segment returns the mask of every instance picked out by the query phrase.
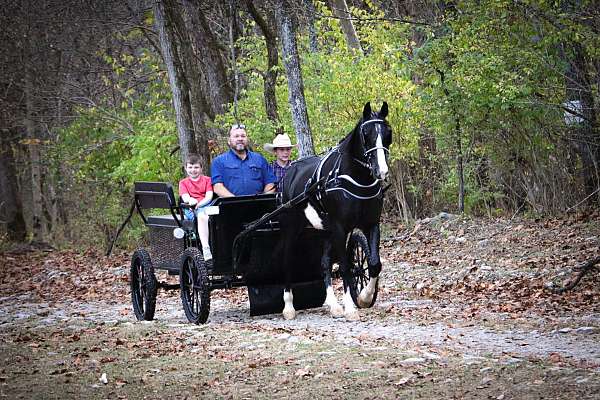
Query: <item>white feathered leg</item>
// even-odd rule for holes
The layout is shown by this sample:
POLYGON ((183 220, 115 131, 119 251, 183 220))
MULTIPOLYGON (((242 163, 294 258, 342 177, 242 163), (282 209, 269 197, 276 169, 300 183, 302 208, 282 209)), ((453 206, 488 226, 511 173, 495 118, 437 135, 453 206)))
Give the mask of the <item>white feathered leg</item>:
POLYGON ((376 285, 378 280, 378 276, 374 278, 370 278, 367 286, 362 289, 359 295, 358 300, 358 304, 360 308, 368 308, 371 304, 375 291, 376 285))
POLYGON ((325 304, 330 308, 330 312, 333 317, 342 317, 344 314, 344 310, 342 306, 338 302, 333 289, 332 286, 328 286, 326 292, 326 297, 325 304))
POLYGON ((350 321, 354 321, 359 319, 359 315, 357 310, 356 309, 350 293, 350 289, 348 288, 347 288, 344 294, 343 300, 344 304, 344 315, 346 319, 350 321))
POLYGON ((286 320, 290 320, 295 319, 296 316, 296 312, 293 305, 293 295, 291 290, 288 292, 284 291, 283 297, 284 303, 283 315, 286 320))

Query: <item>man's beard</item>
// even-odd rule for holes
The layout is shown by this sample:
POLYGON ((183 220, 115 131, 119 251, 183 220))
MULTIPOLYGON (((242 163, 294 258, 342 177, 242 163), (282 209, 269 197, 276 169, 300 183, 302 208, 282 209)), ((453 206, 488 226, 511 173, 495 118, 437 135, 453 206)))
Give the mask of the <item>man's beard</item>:
POLYGON ((237 143, 233 145, 233 149, 236 151, 240 152, 246 150, 246 146, 244 144, 240 143, 237 143))

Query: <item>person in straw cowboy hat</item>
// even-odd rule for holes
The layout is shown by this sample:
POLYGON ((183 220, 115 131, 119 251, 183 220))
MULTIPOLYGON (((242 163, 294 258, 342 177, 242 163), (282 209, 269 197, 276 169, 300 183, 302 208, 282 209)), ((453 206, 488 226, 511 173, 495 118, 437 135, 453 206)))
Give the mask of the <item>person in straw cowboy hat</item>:
POLYGON ((290 159, 292 148, 298 146, 292 144, 288 134, 278 134, 273 141, 273 143, 267 143, 264 145, 264 149, 274 154, 276 158, 270 165, 276 178, 276 191, 281 192, 283 188, 283 179, 291 163, 290 159))

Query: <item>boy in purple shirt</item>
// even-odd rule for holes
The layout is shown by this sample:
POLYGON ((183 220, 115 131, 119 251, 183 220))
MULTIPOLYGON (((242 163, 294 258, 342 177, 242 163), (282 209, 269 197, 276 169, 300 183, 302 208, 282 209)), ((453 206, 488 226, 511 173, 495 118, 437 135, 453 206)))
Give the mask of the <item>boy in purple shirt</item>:
POLYGON ((290 159, 292 148, 297 146, 292 144, 288 134, 281 134, 276 136, 272 143, 268 143, 264 145, 264 149, 275 154, 276 158, 270 165, 276 178, 276 188, 277 192, 281 192, 283 189, 283 179, 291 163, 290 159))

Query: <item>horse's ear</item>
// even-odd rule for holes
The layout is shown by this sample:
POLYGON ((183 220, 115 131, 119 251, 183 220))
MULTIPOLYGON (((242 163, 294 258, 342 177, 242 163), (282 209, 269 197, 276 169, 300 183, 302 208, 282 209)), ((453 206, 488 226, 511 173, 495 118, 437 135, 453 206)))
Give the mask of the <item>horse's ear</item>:
POLYGON ((379 117, 382 119, 384 119, 387 117, 388 113, 388 106, 387 102, 384 101, 381 109, 379 113, 379 117))
POLYGON ((363 112, 363 121, 369 120, 371 117, 372 113, 371 109, 370 102, 367 102, 364 107, 363 112))

